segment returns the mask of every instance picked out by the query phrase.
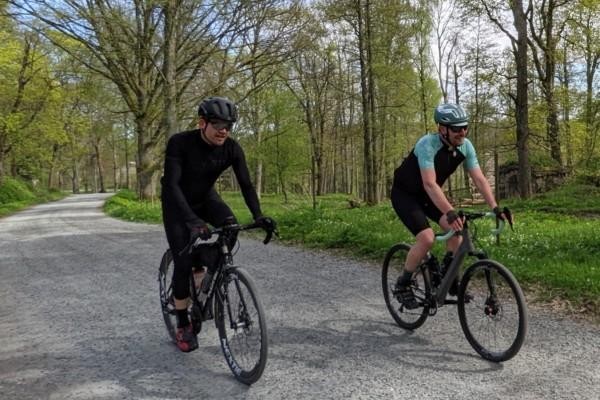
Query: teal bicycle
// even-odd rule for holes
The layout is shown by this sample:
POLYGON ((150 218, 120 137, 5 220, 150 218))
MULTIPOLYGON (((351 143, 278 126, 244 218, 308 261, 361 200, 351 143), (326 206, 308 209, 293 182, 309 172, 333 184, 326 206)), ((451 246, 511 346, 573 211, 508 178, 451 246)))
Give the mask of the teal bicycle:
MULTIPOLYGON (((525 339, 528 325, 528 314, 525 299, 521 288, 512 273, 504 266, 498 262, 490 259, 484 251, 475 249, 476 231, 471 232, 470 223, 480 218, 489 217, 497 218, 494 213, 472 212, 460 211, 459 216, 464 217, 463 231, 457 232, 451 231, 445 234, 436 235, 436 240, 444 242, 456 234, 462 236, 462 241, 452 261, 445 271, 434 254, 430 253, 413 274, 411 286, 419 307, 412 309, 405 308, 398 295, 397 281, 402 273, 407 254, 410 249, 409 245, 402 243, 394 245, 387 253, 382 267, 382 283, 384 298, 388 309, 396 323, 404 329, 413 330, 421 326, 429 316, 434 316, 439 308, 448 304, 457 305, 460 324, 467 340, 477 353, 487 360, 501 362, 509 360, 518 353, 525 339), (476 261, 466 269, 460 279, 456 300, 450 300, 446 298, 451 286, 460 273, 461 266, 467 256, 477 257, 476 261)), ((504 221, 500 221, 500 226, 491 232, 497 235, 504 229, 504 221)))

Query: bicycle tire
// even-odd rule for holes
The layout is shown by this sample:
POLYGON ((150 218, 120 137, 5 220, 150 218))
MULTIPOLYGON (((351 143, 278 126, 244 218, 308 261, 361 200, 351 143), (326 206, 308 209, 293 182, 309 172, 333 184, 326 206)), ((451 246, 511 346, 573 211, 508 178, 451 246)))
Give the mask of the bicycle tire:
POLYGON ((226 272, 220 285, 216 301, 215 323, 218 329, 221 347, 228 366, 237 380, 247 385, 251 385, 260 378, 266 366, 268 350, 268 341, 264 309, 258 297, 256 288, 249 274, 245 271, 236 267, 229 267, 226 272), (245 353, 243 347, 253 347, 245 353))
POLYGON ((382 286, 385 302, 388 310, 397 324, 401 327, 408 330, 413 330, 423 325, 429 314, 429 301, 431 290, 429 277, 427 268, 420 266, 413 276, 413 291, 420 306, 414 310, 405 309, 401 302, 400 303, 394 294, 395 285, 398 278, 403 271, 404 265, 410 246, 404 243, 400 243, 393 246, 388 252, 385 257, 382 269, 382 286))
POLYGON ((511 359, 518 353, 524 342, 528 327, 528 313, 523 293, 517 281, 509 270, 501 264, 492 260, 479 260, 470 266, 464 273, 458 293, 458 313, 461 326, 467 340, 477 353, 485 359, 495 362, 502 362, 511 359), (471 298, 466 304, 464 293, 468 290, 471 298))
POLYGON ((167 249, 163 255, 160 263, 158 279, 159 283, 159 291, 162 315, 164 320, 167 331, 171 339, 175 342, 176 338, 175 337, 177 322, 175 308, 172 295, 172 285, 173 261, 171 250, 167 249))

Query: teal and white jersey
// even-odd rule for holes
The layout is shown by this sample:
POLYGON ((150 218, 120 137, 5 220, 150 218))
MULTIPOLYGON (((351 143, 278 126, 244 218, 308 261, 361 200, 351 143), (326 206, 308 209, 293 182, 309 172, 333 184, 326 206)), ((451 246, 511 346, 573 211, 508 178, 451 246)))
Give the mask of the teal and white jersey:
POLYGON ((455 148, 448 147, 441 139, 438 133, 431 133, 425 135, 418 140, 414 148, 408 156, 396 170, 394 174, 394 186, 400 189, 413 193, 424 192, 420 170, 427 169, 434 169, 436 174, 436 180, 440 187, 464 160, 467 169, 470 170, 479 166, 475 150, 471 142, 465 137, 463 144, 455 148))

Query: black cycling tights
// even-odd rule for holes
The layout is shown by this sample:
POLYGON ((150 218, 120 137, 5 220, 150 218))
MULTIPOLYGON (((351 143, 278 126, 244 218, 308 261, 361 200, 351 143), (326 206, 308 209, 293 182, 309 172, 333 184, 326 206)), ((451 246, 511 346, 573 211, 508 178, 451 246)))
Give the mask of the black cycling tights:
MULTIPOLYGON (((193 265, 192 258, 187 252, 180 257, 179 252, 187 245, 190 238, 190 233, 188 228, 184 222, 177 213, 169 210, 165 207, 163 202, 163 221, 168 243, 173 255, 174 265, 174 269, 172 282, 173 286, 173 294, 176 299, 181 300, 188 298, 190 294, 189 276, 193 265)), ((217 196, 213 196, 204 202, 200 208, 194 210, 197 216, 215 227, 221 227, 228 217, 233 217, 233 223, 236 223, 235 217, 227 204, 223 202, 221 198, 217 196)), ((233 246, 235 243, 235 239, 228 245, 233 246)))

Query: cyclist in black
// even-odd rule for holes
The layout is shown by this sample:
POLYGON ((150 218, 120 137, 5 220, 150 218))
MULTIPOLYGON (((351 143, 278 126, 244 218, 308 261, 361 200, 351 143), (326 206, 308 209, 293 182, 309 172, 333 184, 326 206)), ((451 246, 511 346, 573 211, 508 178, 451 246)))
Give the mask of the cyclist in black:
POLYGON ((275 223, 271 218, 263 216, 257 195, 251 181, 243 150, 238 143, 228 136, 238 118, 236 105, 226 98, 218 97, 209 97, 201 102, 198 111, 200 128, 172 135, 167 144, 161 195, 164 227, 174 261, 173 284, 173 292, 178 324, 176 335, 176 344, 181 351, 188 352, 198 348, 197 339, 189 320, 187 311, 189 292, 189 276, 194 262, 188 254, 179 255, 182 249, 190 242, 198 238, 207 239, 211 236, 207 222, 216 227, 224 225, 226 220, 235 222, 232 211, 214 189, 214 184, 223 171, 232 166, 246 203, 256 223, 268 230, 275 230, 275 223))
MULTIPOLYGON (((395 171, 391 196, 392 204, 398 216, 416 238, 416 242, 408 252, 403 273, 398 280, 397 287, 399 298, 407 309, 419 307, 410 286, 412 275, 434 244, 434 230, 430 227, 427 217, 436 222, 445 230, 461 231, 463 223, 442 190, 442 185, 461 163, 465 162, 469 175, 489 206, 493 209, 497 217, 503 219, 508 218, 512 219, 509 212, 503 213, 496 202, 489 183, 479 167, 474 147, 466 137, 468 133, 468 115, 460 105, 452 104, 441 104, 434 110, 434 119, 438 127, 438 133, 427 134, 419 139, 414 148, 395 171)), ((449 265, 454 251, 459 247, 461 237, 455 236, 447 241, 447 253, 443 264, 449 265)), ((456 280, 448 292, 454 296, 458 290, 456 280)))

